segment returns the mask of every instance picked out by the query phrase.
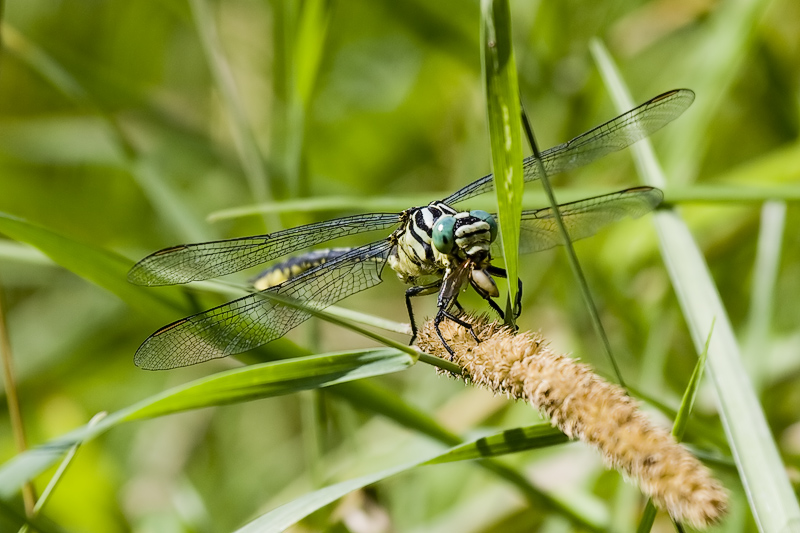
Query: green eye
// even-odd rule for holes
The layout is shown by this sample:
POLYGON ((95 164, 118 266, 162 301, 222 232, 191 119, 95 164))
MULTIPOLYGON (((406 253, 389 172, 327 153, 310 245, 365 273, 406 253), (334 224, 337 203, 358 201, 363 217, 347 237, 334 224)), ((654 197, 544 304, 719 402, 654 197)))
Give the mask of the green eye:
POLYGON ((489 225, 490 231, 491 242, 494 242, 497 236, 497 223, 495 219, 492 215, 485 211, 481 210, 474 210, 470 211, 470 215, 484 221, 489 225))
POLYGON ((434 247, 441 253, 448 254, 452 251, 455 245, 454 227, 456 219, 451 215, 443 215, 434 224, 432 234, 432 239, 434 247))

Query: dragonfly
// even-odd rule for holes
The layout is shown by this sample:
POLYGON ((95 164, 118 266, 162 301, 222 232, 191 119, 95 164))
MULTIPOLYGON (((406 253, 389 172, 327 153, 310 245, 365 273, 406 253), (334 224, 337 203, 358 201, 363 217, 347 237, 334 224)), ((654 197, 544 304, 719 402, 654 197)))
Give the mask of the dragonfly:
MULTIPOLYGON (((130 283, 147 286, 182 284, 235 273, 331 240, 364 232, 395 228, 387 237, 371 243, 334 252, 310 252, 279 264, 275 271, 289 272, 274 285, 164 326, 148 337, 137 350, 133 361, 142 369, 157 370, 187 366, 248 351, 281 337, 312 316, 306 310, 269 299, 268 292, 320 309, 380 283, 387 264, 409 287, 404 294, 414 342, 416 330, 411 301, 416 296, 438 293, 435 329, 445 318, 469 327, 457 317, 459 293, 470 285, 499 315, 503 312, 494 300, 499 294, 494 278, 506 276, 505 270, 490 263, 499 252, 496 216, 481 210, 460 211, 452 206, 493 189, 493 176, 489 174, 476 180, 443 199, 396 213, 371 213, 342 217, 261 235, 174 246, 154 252, 136 263, 128 273, 130 283)), ((548 176, 578 168, 647 137, 681 115, 694 101, 694 93, 687 89, 676 89, 662 94, 562 144, 541 152, 541 163, 548 176)), ((663 199, 662 191, 649 187, 636 187, 557 206, 572 241, 591 236, 605 225, 627 217, 638 217, 654 209, 663 199)), ((563 244, 550 207, 522 212, 519 253, 533 253, 563 244)), ((539 180, 539 163, 531 156, 523 161, 524 182, 539 180)), ((515 314, 522 310, 517 300, 515 314)), ((441 339, 452 356, 452 349, 441 339)))

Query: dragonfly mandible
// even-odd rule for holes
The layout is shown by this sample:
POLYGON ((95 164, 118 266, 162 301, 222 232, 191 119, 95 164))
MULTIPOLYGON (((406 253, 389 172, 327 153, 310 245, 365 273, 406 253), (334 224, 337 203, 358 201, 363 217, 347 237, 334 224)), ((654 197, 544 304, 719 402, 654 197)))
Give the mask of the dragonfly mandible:
MULTIPOLYGON (((174 246, 154 252, 134 265, 127 276, 132 283, 149 286, 180 284, 234 273, 330 240, 369 231, 396 228, 387 238, 334 254, 279 284, 169 324, 149 336, 137 350, 134 363, 145 369, 171 369, 241 353, 275 340, 310 317, 308 312, 269 299, 261 294, 268 291, 322 308, 378 284, 387 263, 410 288, 406 292, 406 303, 414 335, 416 331, 410 298, 439 292, 436 324, 445 318, 459 321, 451 309, 460 307, 456 296, 469 283, 497 312, 502 312, 492 298, 498 295, 492 276, 504 276, 506 271, 491 264, 492 253, 498 253, 495 216, 483 211, 458 211, 452 205, 493 189, 491 173, 469 184, 440 201, 394 213, 371 213, 333 219, 262 235, 174 246)), ((548 176, 580 167, 647 137, 681 115, 694 100, 694 93, 686 89, 668 91, 569 141, 542 152, 541 161, 548 176)), ((558 206, 572 241, 590 236, 604 225, 629 216, 636 217, 653 210, 662 199, 662 192, 651 187, 638 187, 558 206)), ((520 253, 530 253, 550 248, 562 243, 550 208, 522 212, 520 253)), ((531 156, 523 161, 524 181, 539 180, 537 163, 531 156)))

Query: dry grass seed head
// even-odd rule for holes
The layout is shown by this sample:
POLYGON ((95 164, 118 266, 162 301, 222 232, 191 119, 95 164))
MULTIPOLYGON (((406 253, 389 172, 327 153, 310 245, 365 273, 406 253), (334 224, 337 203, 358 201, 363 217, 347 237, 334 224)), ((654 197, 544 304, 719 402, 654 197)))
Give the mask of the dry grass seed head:
MULTIPOLYGON (((706 467, 672 438, 666 430, 652 424, 623 389, 600 378, 588 366, 563 355, 555 354, 541 334, 528 332, 516 333, 504 325, 483 316, 462 315, 482 342, 476 343, 466 329, 448 319, 439 324, 444 338, 455 353, 453 360, 463 368, 463 378, 498 393, 529 402, 551 418, 551 423, 571 438, 581 440, 599 450, 606 464, 619 470, 638 483, 642 491, 675 519, 700 529, 717 522, 725 512, 727 505, 727 493, 706 467)), ((446 359, 450 357, 438 338, 432 321, 427 321, 421 330, 418 343, 419 347, 428 353, 446 359)))

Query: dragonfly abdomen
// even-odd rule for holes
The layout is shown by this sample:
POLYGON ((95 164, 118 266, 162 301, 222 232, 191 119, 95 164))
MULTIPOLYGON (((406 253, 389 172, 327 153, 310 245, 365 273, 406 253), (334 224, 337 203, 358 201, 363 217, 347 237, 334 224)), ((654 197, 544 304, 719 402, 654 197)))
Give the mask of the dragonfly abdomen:
POLYGON ((311 269, 336 259, 351 251, 353 248, 344 247, 340 248, 321 249, 294 256, 286 260, 273 265, 261 272, 250 281, 253 287, 259 290, 263 290, 273 287, 298 276, 311 269))

